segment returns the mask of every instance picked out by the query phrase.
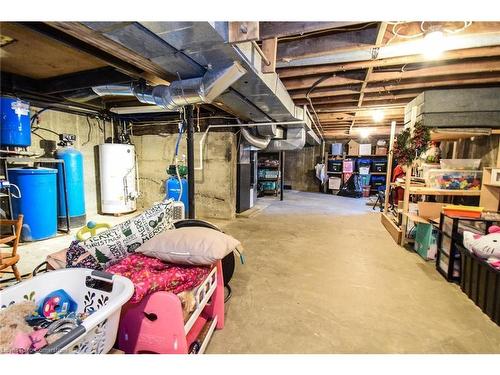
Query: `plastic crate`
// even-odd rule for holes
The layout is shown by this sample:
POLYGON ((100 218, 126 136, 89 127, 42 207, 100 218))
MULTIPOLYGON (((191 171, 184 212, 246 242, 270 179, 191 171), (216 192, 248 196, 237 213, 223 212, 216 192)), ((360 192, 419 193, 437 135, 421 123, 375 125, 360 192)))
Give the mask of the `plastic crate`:
POLYGON ((428 173, 428 185, 433 188, 437 189, 456 190, 480 190, 481 186, 482 171, 470 170, 469 171, 461 170, 431 169, 428 173))
POLYGON ((134 291, 134 285, 130 280, 124 277, 93 270, 80 268, 69 268, 48 272, 0 291, 1 308, 28 299, 32 299, 38 304, 50 293, 62 287, 73 299, 78 304, 77 313, 94 311, 80 325, 40 351, 45 354, 61 353, 84 354, 97 354, 109 352, 114 345, 118 329, 121 308, 131 297, 134 291))
POLYGON ((343 164, 342 160, 328 160, 328 171, 331 172, 342 172, 342 164, 343 164))
POLYGON ((374 160, 372 163, 372 170, 375 172, 381 173, 382 172, 386 172, 387 170, 387 161, 383 160, 374 160))
POLYGON ((484 260, 480 259, 462 246, 457 246, 461 254, 461 275, 460 286, 462 291, 493 321, 500 326, 500 270, 493 268, 484 260))

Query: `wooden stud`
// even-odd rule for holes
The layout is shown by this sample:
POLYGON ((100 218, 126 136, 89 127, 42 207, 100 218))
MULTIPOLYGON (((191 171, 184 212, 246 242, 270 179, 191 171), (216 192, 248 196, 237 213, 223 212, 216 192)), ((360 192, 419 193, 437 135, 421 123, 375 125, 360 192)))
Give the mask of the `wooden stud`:
POLYGON ((264 54, 270 62, 270 65, 266 65, 263 61, 262 66, 262 73, 276 73, 276 56, 278 43, 278 39, 276 38, 266 39, 262 41, 262 46, 261 48, 264 54))

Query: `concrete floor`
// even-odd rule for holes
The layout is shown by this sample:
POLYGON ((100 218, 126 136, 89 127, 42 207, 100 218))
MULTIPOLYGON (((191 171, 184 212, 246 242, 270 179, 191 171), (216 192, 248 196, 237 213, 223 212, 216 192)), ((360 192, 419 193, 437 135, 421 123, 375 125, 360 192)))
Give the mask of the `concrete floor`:
POLYGON ((224 226, 224 230, 242 241, 246 251, 246 264, 238 266, 232 282, 233 296, 226 306, 226 325, 224 330, 216 332, 208 348, 208 353, 500 353, 500 329, 465 296, 457 285, 448 283, 436 272, 433 262, 426 262, 417 255, 396 245, 380 223, 380 213, 371 210, 362 199, 353 199, 314 193, 292 193, 287 194, 284 202, 274 201, 263 210, 248 217, 241 217, 224 226))
MULTIPOLYGON (((259 199, 255 208, 241 215, 233 222, 218 220, 213 222, 243 242, 247 264, 238 265, 232 281, 233 296, 226 306, 226 325, 224 330, 216 332, 208 348, 207 353, 500 353, 500 328, 493 323, 462 293, 457 285, 448 283, 436 272, 432 262, 426 262, 415 253, 407 251, 396 245, 380 223, 380 212, 372 211, 363 199, 352 199, 316 193, 287 192, 283 203, 274 198, 259 199)), ((74 237, 74 233, 20 246, 21 260, 19 264, 22 273, 27 273, 44 260, 46 255, 66 247, 74 237)), ((116 224, 130 217, 96 216, 88 219, 116 224)))

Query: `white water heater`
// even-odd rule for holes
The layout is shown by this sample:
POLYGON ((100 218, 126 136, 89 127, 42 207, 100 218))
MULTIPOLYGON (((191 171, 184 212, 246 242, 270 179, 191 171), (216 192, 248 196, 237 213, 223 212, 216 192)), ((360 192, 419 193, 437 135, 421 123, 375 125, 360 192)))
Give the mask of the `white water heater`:
POLYGON ((136 210, 136 199, 138 195, 136 183, 136 166, 135 149, 133 145, 125 144, 107 143, 99 145, 100 184, 101 192, 101 212, 107 214, 116 214, 132 212, 136 210))

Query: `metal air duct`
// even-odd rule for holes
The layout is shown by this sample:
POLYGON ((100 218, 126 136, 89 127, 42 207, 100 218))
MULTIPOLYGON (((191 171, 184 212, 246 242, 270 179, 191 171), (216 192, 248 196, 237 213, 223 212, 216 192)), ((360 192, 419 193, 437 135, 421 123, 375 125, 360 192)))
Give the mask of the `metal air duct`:
POLYGON ((250 132, 247 128, 241 128, 241 133, 244 139, 251 145, 260 150, 265 149, 269 144, 271 140, 270 136, 263 137, 263 138, 255 136, 252 134, 250 132))
POLYGON ((189 79, 174 81, 168 86, 164 85, 150 86, 137 84, 123 85, 110 85, 93 87, 92 89, 98 96, 135 96, 140 102, 148 104, 153 104, 169 110, 174 110, 180 107, 193 104, 210 103, 246 73, 246 70, 237 62, 233 62, 230 66, 214 71, 210 70, 202 77, 198 77, 189 79))
POLYGON ((306 134, 305 129, 301 128, 288 128, 287 131, 287 135, 286 139, 280 140, 271 140, 267 147, 264 151, 269 152, 288 151, 301 149, 305 146, 306 140, 306 134))

